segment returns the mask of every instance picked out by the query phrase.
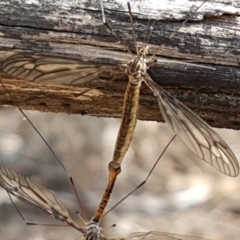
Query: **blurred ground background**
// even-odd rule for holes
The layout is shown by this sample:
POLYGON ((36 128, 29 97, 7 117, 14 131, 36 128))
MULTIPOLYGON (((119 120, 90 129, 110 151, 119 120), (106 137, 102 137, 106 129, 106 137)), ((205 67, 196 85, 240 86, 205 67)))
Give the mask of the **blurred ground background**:
MULTIPOLYGON (((225 239, 238 240, 240 235, 240 178, 231 178, 221 174, 194 156, 179 140, 175 139, 147 183, 110 213, 103 218, 101 225, 104 229, 104 235, 111 237, 118 236, 122 237, 132 232, 153 230, 190 235, 196 235, 210 239, 221 240, 225 239), (110 226, 116 224, 115 229, 110 226)), ((110 119, 62 114, 56 114, 33 112, 26 112, 33 122, 44 136, 66 167, 69 173, 73 178, 87 215, 89 219, 92 217, 99 203, 107 182, 108 174, 107 166, 111 159, 119 124, 119 119, 110 119)), ((74 213, 79 207, 71 186, 65 173, 46 146, 18 110, 0 109, 0 165, 14 170, 33 178, 55 192, 67 206, 73 217, 82 225, 81 221, 74 213)), ((124 162, 109 205, 113 205, 122 197, 143 181, 158 156, 173 135, 167 125, 163 123, 147 122, 138 121, 137 127, 131 147, 124 162)), ((70 227, 27 226, 17 212, 5 191, 0 188, 0 239, 10 240, 21 239, 30 240, 75 239, 81 237, 81 233, 70 227)), ((16 200, 17 205, 27 222, 63 224, 44 213, 16 200)), ((225 129, 217 130, 240 159, 239 144, 240 132, 225 129)))

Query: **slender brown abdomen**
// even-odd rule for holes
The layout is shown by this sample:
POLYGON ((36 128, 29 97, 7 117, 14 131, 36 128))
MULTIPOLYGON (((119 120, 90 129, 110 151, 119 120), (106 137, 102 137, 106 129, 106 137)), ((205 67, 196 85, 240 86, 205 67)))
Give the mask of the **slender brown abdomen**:
POLYGON ((138 115, 139 105, 139 101, 140 89, 141 81, 135 82, 134 83, 130 81, 129 80, 128 85, 125 93, 124 100, 122 118, 121 125, 119 130, 117 139, 114 151, 113 159, 111 163, 110 162, 111 165, 116 167, 120 166, 127 151, 131 142, 136 125, 138 115))

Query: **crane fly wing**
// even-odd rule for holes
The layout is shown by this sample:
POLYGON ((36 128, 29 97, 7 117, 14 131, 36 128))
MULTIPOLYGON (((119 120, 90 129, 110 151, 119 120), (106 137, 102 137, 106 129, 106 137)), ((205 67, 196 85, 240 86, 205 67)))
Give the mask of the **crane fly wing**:
POLYGON ((25 202, 33 205, 48 213, 57 218, 78 229, 79 229, 70 216, 67 209, 61 201, 49 190, 37 182, 27 177, 23 176, 16 172, 7 168, 0 167, 0 186, 5 189, 8 193, 25 202))
POLYGON ((148 232, 139 232, 131 233, 128 237, 124 238, 118 238, 120 239, 114 238, 107 239, 110 240, 129 240, 133 239, 138 240, 146 240, 144 239, 150 240, 148 239, 155 240, 210 240, 208 239, 195 236, 191 236, 178 234, 163 232, 154 231, 150 231, 148 232))
POLYGON ((229 176, 236 177, 239 173, 239 164, 237 158, 224 140, 204 121, 199 117, 191 110, 186 106, 168 93, 151 79, 149 75, 145 74, 144 80, 154 93, 157 98, 160 109, 164 119, 167 123, 177 135, 189 148, 194 154, 206 162, 219 171, 229 176))
POLYGON ((98 78, 102 73, 107 72, 111 75, 117 72, 121 73, 123 72, 122 68, 115 65, 107 64, 99 64, 78 60, 71 59, 67 58, 52 56, 48 56, 26 53, 21 54, 17 54, 10 57, 3 62, 2 67, 3 71, 7 74, 18 79, 21 79, 31 81, 38 83, 45 84, 77 85, 85 83, 98 78))

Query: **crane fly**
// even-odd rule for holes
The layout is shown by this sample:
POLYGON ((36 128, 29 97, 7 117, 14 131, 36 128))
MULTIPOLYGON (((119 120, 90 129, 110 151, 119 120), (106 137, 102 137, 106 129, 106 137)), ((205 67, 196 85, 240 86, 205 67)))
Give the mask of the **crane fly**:
POLYGON ((86 240, 124 240, 133 239, 137 240, 144 239, 151 239, 174 240, 204 240, 204 238, 197 237, 193 236, 188 236, 177 234, 167 233, 154 231, 133 233, 127 237, 115 238, 108 238, 104 236, 101 232, 101 228, 99 225, 99 223, 92 220, 83 227, 73 220, 68 211, 66 207, 56 195, 48 189, 39 183, 28 177, 22 175, 14 171, 4 167, 0 167, 0 186, 5 189, 8 193, 22 201, 26 203, 34 206, 46 212, 50 215, 62 221, 72 227, 81 232, 86 240))
MULTIPOLYGON (((157 98, 160 110, 165 121, 185 145, 198 157, 222 173, 229 176, 234 177, 239 174, 239 164, 236 157, 226 142, 203 120, 185 105, 172 96, 166 91, 152 80, 147 71, 154 63, 154 59, 155 53, 152 57, 148 58, 148 44, 139 49, 136 47, 137 54, 134 58, 128 59, 127 63, 117 64, 103 64, 52 56, 46 56, 39 54, 23 53, 14 55, 4 61, 1 67, 5 73, 15 78, 34 82, 42 84, 56 84, 77 85, 85 83, 98 78, 102 74, 107 74, 114 79, 121 75, 125 75, 129 78, 127 89, 125 92, 121 124, 118 135, 112 160, 108 168, 113 170, 116 178, 120 170, 120 166, 131 142, 136 124, 138 115, 140 88, 143 81, 146 84, 157 98)), ((104 23, 111 31, 116 36, 114 32, 106 21, 104 16, 104 23)), ((131 13, 129 2, 128 4, 129 12, 131 13)), ((132 19, 130 14, 131 24, 132 19)))

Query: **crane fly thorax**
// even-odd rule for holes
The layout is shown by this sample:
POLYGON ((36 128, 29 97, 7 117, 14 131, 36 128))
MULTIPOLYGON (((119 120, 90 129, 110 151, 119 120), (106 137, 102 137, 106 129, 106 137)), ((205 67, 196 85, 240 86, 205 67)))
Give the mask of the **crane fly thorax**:
POLYGON ((141 81, 144 72, 145 74, 147 67, 147 60, 146 58, 148 47, 147 45, 139 49, 138 54, 137 56, 132 59, 132 60, 127 63, 126 73, 130 76, 133 81, 137 82, 141 81))
POLYGON ((88 225, 85 230, 85 240, 98 240, 103 238, 103 237, 100 232, 101 230, 98 223, 93 221, 91 221, 88 225))
POLYGON ((126 72, 127 74, 132 76, 136 78, 140 78, 142 74, 140 74, 144 71, 145 71, 147 65, 146 64, 146 59, 142 56, 138 56, 136 57, 130 61, 129 61, 127 65, 126 72))

